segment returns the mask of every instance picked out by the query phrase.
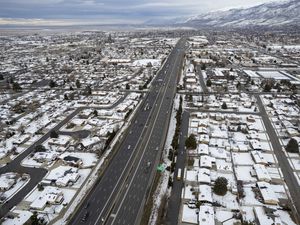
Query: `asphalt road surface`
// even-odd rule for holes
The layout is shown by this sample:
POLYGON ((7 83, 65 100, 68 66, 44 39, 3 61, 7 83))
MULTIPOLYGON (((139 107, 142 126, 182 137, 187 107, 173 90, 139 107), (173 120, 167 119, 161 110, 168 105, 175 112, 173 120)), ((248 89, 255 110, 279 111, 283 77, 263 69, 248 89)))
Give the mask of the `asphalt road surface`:
POLYGON ((115 155, 112 159, 101 178, 91 191, 77 211, 69 223, 70 224, 127 224, 129 225, 138 224, 142 215, 143 209, 155 172, 161 154, 168 128, 173 101, 176 91, 178 74, 182 67, 183 58, 186 45, 185 39, 181 39, 177 44, 169 56, 163 67, 155 78, 149 91, 136 115, 128 129, 128 133, 124 137, 115 155))
MULTIPOLYGON (((0 206, 0 218, 6 215, 10 210, 12 208, 22 201, 27 194, 41 181, 46 174, 48 170, 41 168, 37 168, 25 167, 21 166, 22 160, 26 158, 29 154, 33 152, 35 148, 35 146, 40 145, 47 140, 50 136, 50 131, 43 136, 32 145, 28 148, 11 162, 3 167, 0 168, 0 174, 3 174, 9 172, 25 173, 30 175, 30 179, 28 183, 20 190, 8 201, 1 205, 0 206)), ((52 129, 57 131, 66 124, 76 115, 82 110, 90 107, 82 107, 78 108, 52 129)), ((121 103, 127 95, 126 94, 111 106, 107 107, 101 107, 106 108, 110 109, 121 103)))
POLYGON ((185 141, 187 137, 188 133, 189 123, 189 118, 190 114, 186 111, 184 111, 182 115, 182 116, 179 141, 179 152, 177 156, 177 160, 174 175, 173 185, 172 188, 171 195, 169 198, 166 217, 166 225, 174 225, 178 224, 178 219, 180 211, 181 201, 181 196, 183 185, 183 179, 179 180, 175 179, 177 178, 178 169, 181 168, 182 172, 183 173, 185 166, 186 155, 185 146, 185 141))
MULTIPOLYGON (((291 196, 294 201, 293 203, 295 207, 294 208, 299 218, 300 202, 295 200, 300 198, 300 191, 299 186, 291 168, 285 155, 283 151, 281 150, 282 148, 276 133, 267 114, 259 94, 256 94, 257 102, 259 109, 259 113, 254 113, 244 112, 217 110, 213 111, 207 110, 189 110, 189 112, 203 112, 224 113, 247 114, 260 115, 262 118, 266 128, 266 132, 268 133, 275 154, 277 158, 290 192, 291 196)), ((178 224, 178 218, 180 211, 181 198, 181 194, 183 182, 176 180, 178 168, 184 169, 184 163, 183 159, 185 158, 184 145, 184 136, 186 136, 188 131, 188 118, 185 112, 182 119, 181 133, 179 147, 179 152, 183 152, 183 154, 178 154, 175 172, 173 185, 171 195, 169 199, 166 217, 166 225, 178 224)))
POLYGON ((259 95, 256 95, 258 107, 262 117, 264 124, 272 145, 275 154, 277 158, 278 162, 283 174, 283 176, 287 185, 295 207, 295 212, 298 219, 298 222, 300 222, 300 200, 299 202, 300 196, 300 190, 299 185, 293 173, 293 170, 290 165, 286 156, 282 150, 282 146, 281 145, 278 137, 275 130, 274 129, 267 113, 265 109, 261 99, 259 95))
POLYGON ((201 66, 199 65, 198 64, 196 71, 197 75, 198 73, 200 83, 202 90, 204 93, 208 93, 208 89, 205 82, 204 83, 204 78, 201 70, 201 66))

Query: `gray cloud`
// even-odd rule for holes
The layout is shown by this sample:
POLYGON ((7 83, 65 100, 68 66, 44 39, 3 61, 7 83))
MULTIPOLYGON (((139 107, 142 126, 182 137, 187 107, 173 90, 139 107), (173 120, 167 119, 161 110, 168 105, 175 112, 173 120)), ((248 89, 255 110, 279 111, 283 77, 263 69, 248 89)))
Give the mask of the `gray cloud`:
POLYGON ((28 21, 33 19, 54 20, 65 20, 72 19, 75 21, 83 20, 84 21, 96 21, 106 23, 110 21, 121 21, 140 22, 151 19, 169 18, 192 15, 196 15, 203 12, 225 8, 245 6, 253 5, 265 2, 270 2, 271 0, 202 0, 154 0, 150 1, 144 0, 25 0, 0 0, 0 18, 3 18, 2 21, 13 21, 13 19, 28 19, 28 21))

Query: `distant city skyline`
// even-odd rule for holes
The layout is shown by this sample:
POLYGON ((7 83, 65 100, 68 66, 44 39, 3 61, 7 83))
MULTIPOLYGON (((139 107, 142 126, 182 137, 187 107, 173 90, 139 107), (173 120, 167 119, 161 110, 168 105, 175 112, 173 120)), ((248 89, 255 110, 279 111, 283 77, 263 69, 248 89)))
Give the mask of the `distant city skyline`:
POLYGON ((197 15, 204 12, 240 7, 247 7, 263 3, 275 1, 273 0, 213 0, 154 0, 150 2, 145 0, 57 0, 0 0, 0 25, 12 25, 16 24, 21 25, 61 25, 112 24, 139 24, 149 20, 171 19, 173 18, 197 15))

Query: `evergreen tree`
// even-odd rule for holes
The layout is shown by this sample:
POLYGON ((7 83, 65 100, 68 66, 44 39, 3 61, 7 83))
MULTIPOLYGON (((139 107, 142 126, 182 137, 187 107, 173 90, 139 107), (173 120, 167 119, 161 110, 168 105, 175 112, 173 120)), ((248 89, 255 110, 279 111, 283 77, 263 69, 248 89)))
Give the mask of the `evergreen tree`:
POLYGON ((196 149, 197 145, 197 142, 194 134, 192 134, 186 139, 185 144, 186 148, 191 149, 196 149))
POLYGON ((222 107, 221 105, 222 109, 227 109, 228 108, 226 102, 223 102, 222 107))
POLYGON ((268 84, 265 84, 264 88, 264 92, 270 92, 272 88, 272 86, 271 85, 267 83, 268 84))
POLYGON ((13 82, 12 87, 12 88, 14 91, 18 91, 22 89, 20 85, 16 82, 13 82))
POLYGON ((69 98, 67 94, 64 94, 64 98, 65 100, 69 100, 69 98))
POLYGON ((53 138, 58 138, 59 135, 58 134, 55 130, 52 130, 50 133, 50 137, 53 138))
POLYGON ((98 115, 98 111, 95 109, 93 113, 96 118, 98 115))
POLYGON ((79 88, 81 87, 81 84, 79 80, 77 78, 76 83, 76 87, 79 88))
POLYGON ((32 216, 30 218, 31 225, 39 225, 39 223, 40 225, 39 220, 37 216, 37 212, 34 212, 32 216))
POLYGON ((213 189, 214 193, 216 193, 218 195, 224 196, 227 192, 227 190, 228 180, 224 177, 218 177, 215 181, 213 189))
POLYGON ((42 145, 38 145, 36 146, 35 147, 35 152, 45 152, 46 150, 46 148, 42 145))
POLYGON ((56 85, 56 83, 51 79, 49 82, 49 86, 50 88, 54 88, 56 85))
POLYGON ((297 141, 298 140, 296 140, 293 138, 291 138, 288 143, 286 147, 286 151, 292 153, 299 153, 299 145, 297 141))
POLYGON ((209 87, 211 87, 212 83, 212 82, 209 78, 206 82, 206 86, 209 87))
POLYGON ((92 90, 90 86, 87 86, 85 90, 85 94, 87 95, 91 95, 92 94, 92 90))

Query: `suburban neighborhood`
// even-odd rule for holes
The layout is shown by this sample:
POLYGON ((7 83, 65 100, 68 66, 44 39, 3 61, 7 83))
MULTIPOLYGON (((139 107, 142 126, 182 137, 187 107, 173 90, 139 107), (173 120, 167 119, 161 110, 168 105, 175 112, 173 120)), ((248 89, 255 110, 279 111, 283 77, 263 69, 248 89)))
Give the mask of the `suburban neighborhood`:
POLYGON ((296 225, 300 223, 300 115, 300 44, 298 35, 279 33, 277 37, 261 31, 251 35, 245 30, 237 32, 217 32, 183 28, 171 28, 166 30, 158 28, 156 30, 110 31, 51 32, 46 30, 15 33, 9 30, 0 34, 0 224, 6 225, 37 224, 84 224, 215 225, 296 225))

